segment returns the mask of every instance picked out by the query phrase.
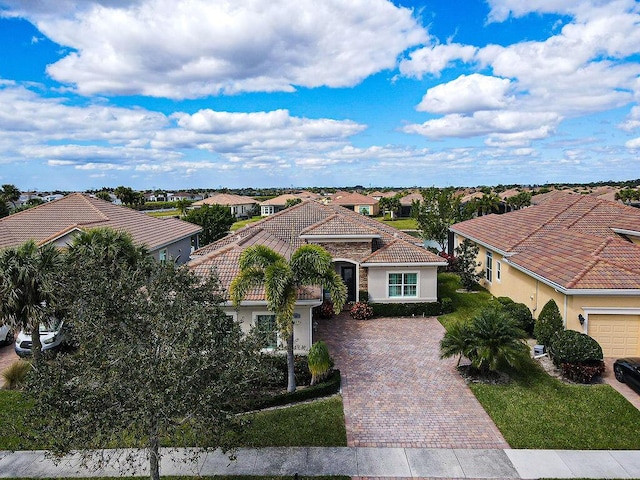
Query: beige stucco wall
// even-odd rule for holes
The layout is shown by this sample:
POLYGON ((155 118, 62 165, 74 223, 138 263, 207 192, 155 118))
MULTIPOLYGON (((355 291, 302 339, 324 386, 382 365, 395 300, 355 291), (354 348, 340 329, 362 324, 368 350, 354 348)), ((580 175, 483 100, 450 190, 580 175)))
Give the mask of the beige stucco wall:
POLYGON ((368 282, 369 300, 373 303, 397 303, 420 302, 433 302, 437 301, 437 267, 370 267, 368 269, 368 282), (413 273, 418 273, 418 297, 388 297, 388 273, 413 273))
MULTIPOLYGON (((501 255, 493 250, 493 279, 491 283, 482 278, 481 283, 492 295, 509 297, 515 301, 527 305, 531 310, 535 319, 543 307, 551 298, 556 302, 567 328, 588 334, 588 315, 589 309, 609 309, 621 315, 625 315, 625 309, 640 309, 640 295, 623 296, 619 295, 567 295, 511 266, 505 262, 501 255), (496 261, 501 262, 501 280, 497 280, 496 273, 496 261), (580 325, 578 314, 583 315, 587 320, 584 325, 580 325)), ((479 246, 478 260, 483 271, 486 267, 486 247, 479 246)), ((462 240, 456 236, 456 245, 462 240)))
MULTIPOLYGON (((307 353, 312 343, 312 329, 311 306, 297 306, 294 311, 294 316, 299 314, 299 318, 294 318, 294 347, 296 353, 307 353)), ((225 311, 230 315, 233 315, 236 320, 240 322, 240 325, 243 332, 248 333, 255 324, 256 315, 260 314, 262 315, 271 314, 265 305, 256 305, 254 306, 240 306, 237 310, 232 307, 225 307, 225 311)), ((279 344, 284 351, 286 344, 286 340, 279 335, 279 344)))

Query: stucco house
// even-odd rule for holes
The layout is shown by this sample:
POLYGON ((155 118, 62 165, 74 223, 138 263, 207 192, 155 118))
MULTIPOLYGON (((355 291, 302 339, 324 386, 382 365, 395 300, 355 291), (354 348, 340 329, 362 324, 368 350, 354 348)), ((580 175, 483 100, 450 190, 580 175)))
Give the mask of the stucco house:
POLYGON ((331 203, 335 205, 339 205, 360 214, 374 216, 379 214, 379 203, 375 198, 361 194, 356 192, 352 193, 340 193, 338 192, 331 197, 331 203))
POLYGON ((260 203, 262 217, 272 215, 280 211, 285 209, 287 202, 291 200, 314 200, 320 197, 319 196, 310 192, 302 192, 298 193, 291 193, 283 194, 260 203))
POLYGON ((482 284, 495 296, 506 296, 529 306, 535 318, 548 299, 554 299, 560 309, 566 328, 589 334, 599 342, 606 356, 612 357, 640 355, 640 209, 589 196, 557 192, 542 199, 537 199, 534 206, 500 215, 491 214, 456 224, 451 227, 456 246, 467 238, 479 246, 478 260, 485 274, 482 284))
POLYGON ((211 205, 216 204, 229 207, 232 214, 237 218, 245 218, 251 215, 258 202, 254 199, 250 197, 239 195, 222 193, 218 193, 201 200, 194 202, 191 206, 194 208, 198 208, 204 205, 211 205))
MULTIPOLYGON (((264 244, 287 258, 300 246, 306 244, 319 244, 332 255, 334 267, 348 287, 348 301, 359 301, 360 292, 367 292, 369 301, 382 303, 403 302, 433 302, 437 300, 437 267, 446 265, 443 259, 415 243, 416 239, 395 229, 355 212, 336 205, 324 205, 315 201, 308 200, 245 227, 195 252, 189 266, 197 275, 205 276, 216 270, 224 289, 228 289, 231 282, 239 272, 238 260, 245 247, 264 244)), ((311 286, 299 292, 295 310, 294 334, 297 351, 307 351, 312 340, 312 308, 323 303, 323 291, 311 286)), ((228 303, 225 310, 240 321, 245 331, 256 325, 275 321, 274 315, 267 310, 263 291, 257 290, 250 294, 237 310, 228 303)))
POLYGON ((171 260, 179 264, 187 263, 192 250, 198 247, 198 233, 203 229, 199 226, 173 218, 161 219, 81 193, 74 193, 64 197, 0 219, 0 249, 17 246, 29 240, 33 240, 39 245, 52 243, 60 247, 66 247, 78 232, 101 227, 107 227, 128 232, 136 244, 145 246, 156 260, 171 260))

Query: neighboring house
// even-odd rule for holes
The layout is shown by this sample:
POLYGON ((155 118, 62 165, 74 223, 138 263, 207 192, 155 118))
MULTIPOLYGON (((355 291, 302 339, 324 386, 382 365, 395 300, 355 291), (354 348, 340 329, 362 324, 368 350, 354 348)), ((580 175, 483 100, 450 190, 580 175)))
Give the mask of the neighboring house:
POLYGON ((348 209, 352 210, 357 213, 370 216, 374 216, 379 214, 379 206, 378 201, 374 198, 356 192, 354 193, 350 193, 336 194, 331 197, 331 203, 335 205, 339 205, 348 209))
POLYGON ((202 200, 194 202, 191 206, 194 208, 198 208, 204 205, 211 205, 216 204, 229 207, 232 214, 237 218, 246 218, 250 216, 258 203, 255 199, 245 196, 223 193, 219 193, 202 200))
POLYGON ((179 264, 187 263, 193 247, 197 248, 197 235, 203 229, 199 226, 173 218, 159 219, 82 193, 74 193, 62 198, 0 219, 0 249, 17 246, 28 240, 33 240, 40 245, 51 243, 62 248, 69 244, 78 232, 101 227, 106 227, 129 232, 135 243, 146 247, 152 256, 158 260, 172 260, 179 264))
POLYGON ((167 193, 166 198, 167 201, 179 201, 184 200, 195 201, 199 201, 203 199, 203 195, 197 193, 181 192, 174 193, 167 193))
POLYGON ((399 214, 400 217, 411 217, 411 213, 412 207, 414 202, 418 202, 421 203, 424 199, 421 193, 417 192, 413 192, 400 198, 400 202, 401 208, 399 214))
POLYGON ((302 200, 314 200, 320 197, 319 196, 309 192, 300 192, 302 193, 288 194, 284 194, 262 202, 260 203, 261 213, 262 217, 272 215, 282 210, 284 210, 288 201, 297 199, 302 200))
MULTIPOLYGON (((204 276, 216 271, 224 288, 228 289, 231 282, 239 272, 238 260, 245 247, 264 244, 287 258, 300 246, 306 244, 319 244, 332 255, 335 269, 348 287, 348 301, 359 301, 361 291, 366 292, 370 302, 379 303, 433 302, 437 300, 437 267, 446 265, 443 259, 416 244, 416 239, 384 224, 336 205, 326 205, 313 201, 305 201, 234 232, 226 237, 195 252, 189 266, 196 274, 204 276)), ((320 289, 310 287, 299 291, 295 312, 295 336, 296 350, 307 351, 311 344, 312 308, 321 304, 324 298, 320 289)), ((263 290, 255 289, 246 299, 237 311, 228 304, 227 312, 241 321, 244 329, 273 322, 275 318, 267 309, 263 290)))
POLYGON ((456 245, 466 238, 479 245, 478 259, 486 277, 481 282, 494 296, 507 296, 530 307, 535 318, 548 299, 554 299, 560 309, 566 328, 589 334, 599 342, 606 356, 640 356, 640 210, 617 203, 588 196, 558 192, 551 192, 543 198, 534 197, 539 203, 528 208, 500 215, 487 215, 456 224, 451 227, 456 245))

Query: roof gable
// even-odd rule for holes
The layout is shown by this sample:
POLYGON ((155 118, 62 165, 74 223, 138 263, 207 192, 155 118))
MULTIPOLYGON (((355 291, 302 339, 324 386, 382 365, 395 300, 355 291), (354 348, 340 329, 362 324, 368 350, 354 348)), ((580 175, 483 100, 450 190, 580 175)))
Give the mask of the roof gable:
POLYGON ((114 205, 109 202, 80 193, 73 193, 62 198, 0 219, 0 248, 13 247, 31 239, 40 244, 55 240, 74 228, 85 230, 100 227, 106 227, 129 232, 135 243, 146 246, 151 251, 200 232, 202 227, 176 219, 159 219, 125 207, 114 205))

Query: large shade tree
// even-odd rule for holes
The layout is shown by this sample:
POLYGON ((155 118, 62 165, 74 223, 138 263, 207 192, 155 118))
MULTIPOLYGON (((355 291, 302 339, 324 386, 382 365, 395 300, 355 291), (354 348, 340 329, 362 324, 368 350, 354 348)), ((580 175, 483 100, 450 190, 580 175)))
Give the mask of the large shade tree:
POLYGON ((468 219, 470 216, 466 210, 461 206, 461 195, 457 194, 453 188, 440 189, 435 187, 431 187, 422 191, 423 202, 414 202, 412 206, 412 217, 416 219, 419 228, 424 239, 434 241, 439 245, 440 251, 446 251, 448 241, 449 227, 455 223, 468 219))
POLYGON ((239 325, 219 308, 224 297, 214 274, 203 282, 184 267, 153 262, 122 233, 104 230, 81 234, 69 249, 68 283, 73 284, 71 301, 67 305, 67 317, 75 325, 77 352, 67 355, 60 355, 33 373, 27 392, 34 404, 33 413, 40 422, 33 432, 56 453, 62 454, 82 447, 80 454, 99 468, 106 460, 131 466, 127 450, 109 448, 126 446, 147 449, 151 479, 159 479, 161 447, 177 445, 209 449, 228 446, 229 430, 240 426, 241 420, 236 414, 256 393, 256 385, 263 385, 257 343, 240 331, 239 325), (47 389, 37 389, 35 385, 47 383, 47 389))
POLYGON ((61 265, 61 257, 59 252, 53 244, 47 244, 40 247, 33 241, 29 241, 17 247, 7 249, 0 251, 0 320, 15 329, 29 331, 32 335, 32 354, 35 363, 40 363, 41 359, 42 347, 40 339, 40 324, 49 320, 55 313, 58 303, 60 291, 59 277, 61 265))
POLYGON ((240 272, 231 283, 229 292, 234 305, 239 306, 248 293, 256 287, 264 287, 265 297, 269 310, 273 311, 276 317, 276 322, 282 335, 286 338, 288 377, 288 392, 295 391, 296 386, 294 371, 294 312, 299 290, 306 286, 319 286, 328 292, 333 302, 335 311, 339 312, 346 301, 347 289, 341 278, 333 268, 331 255, 319 245, 303 245, 294 252, 289 260, 266 246, 256 245, 243 250, 239 262, 240 272))
POLYGON ((189 210, 183 220, 202 226, 203 230, 199 237, 200 244, 203 246, 207 245, 223 237, 228 234, 230 228, 236 220, 229 207, 217 204, 203 205, 202 207, 189 210))

